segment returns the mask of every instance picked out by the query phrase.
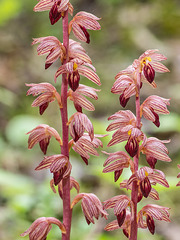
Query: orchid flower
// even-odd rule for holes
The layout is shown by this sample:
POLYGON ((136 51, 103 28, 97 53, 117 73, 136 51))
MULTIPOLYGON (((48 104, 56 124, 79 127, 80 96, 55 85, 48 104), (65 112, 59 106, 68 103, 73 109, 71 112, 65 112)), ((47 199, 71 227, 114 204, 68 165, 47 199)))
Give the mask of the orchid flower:
POLYGON ((44 124, 40 124, 35 128, 27 133, 27 134, 31 134, 29 135, 28 144, 28 148, 31 149, 35 144, 39 143, 41 149, 44 154, 46 154, 47 148, 49 144, 51 137, 54 136, 57 141, 62 145, 62 141, 61 138, 58 133, 54 128, 47 126, 49 125, 44 124))
POLYGON ((70 21, 69 26, 69 32, 70 34, 72 28, 74 34, 76 38, 84 42, 89 43, 90 43, 90 36, 88 32, 87 33, 87 29, 94 30, 99 30, 101 29, 100 25, 97 21, 101 19, 99 18, 94 15, 93 14, 82 11, 78 13, 74 16, 74 18, 70 21))
POLYGON ((61 98, 59 94, 56 90, 56 88, 49 83, 41 83, 37 84, 31 83, 32 84, 27 84, 25 85, 31 88, 27 91, 27 96, 33 94, 31 95, 35 96, 39 95, 33 102, 31 106, 34 107, 39 107, 40 116, 41 115, 42 115, 48 106, 50 102, 56 101, 54 100, 57 99, 59 106, 62 107, 61 98))
POLYGON ((30 227, 25 232, 20 235, 23 236, 29 235, 29 239, 32 240, 44 240, 46 239, 48 234, 52 227, 52 224, 54 224, 58 226, 60 228, 61 232, 65 234, 66 232, 66 230, 63 224, 57 219, 53 217, 41 217, 34 221, 30 227))
POLYGON ((166 99, 155 95, 151 95, 143 102, 140 109, 141 113, 146 119, 151 121, 158 127, 160 126, 159 115, 157 114, 169 114, 169 112, 167 108, 167 105, 170 105, 169 100, 171 99, 166 99))
POLYGON ((162 221, 170 222, 169 215, 169 211, 168 213, 169 208, 160 206, 158 205, 152 204, 148 204, 141 209, 138 214, 138 226, 141 228, 148 228, 152 235, 153 234, 155 233, 155 226, 154 219, 162 221), (146 222, 144 221, 144 217, 146 218, 146 222))
POLYGON ((36 6, 34 7, 34 11, 36 12, 49 11, 49 18, 52 25, 53 25, 64 15, 64 11, 68 10, 71 15, 73 14, 73 7, 69 2, 69 0, 40 0, 36 6))
POLYGON ((88 225, 91 223, 95 223, 93 218, 95 217, 97 219, 100 217, 98 216, 105 217, 103 218, 107 219, 107 213, 104 209, 101 202, 100 201, 94 194, 90 193, 81 193, 77 195, 72 202, 71 207, 72 208, 81 200, 82 200, 81 205, 86 221, 88 225))
POLYGON ((32 45, 39 43, 40 43, 38 47, 37 48, 38 55, 41 55, 48 54, 47 58, 46 56, 45 69, 46 69, 50 67, 56 60, 60 58, 62 63, 64 58, 65 58, 66 53, 66 50, 62 43, 55 37, 53 36, 47 36, 49 37, 45 37, 35 38, 33 40, 32 45))

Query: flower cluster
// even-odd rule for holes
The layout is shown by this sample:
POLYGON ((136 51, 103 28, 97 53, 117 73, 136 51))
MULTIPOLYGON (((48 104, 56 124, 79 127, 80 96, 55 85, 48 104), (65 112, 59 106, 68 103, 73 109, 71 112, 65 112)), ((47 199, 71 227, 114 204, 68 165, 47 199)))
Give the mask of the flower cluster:
POLYGON ((36 97, 32 104, 32 107, 39 107, 39 112, 41 116, 49 106, 51 102, 57 102, 61 113, 61 122, 62 130, 60 134, 53 128, 45 124, 41 124, 29 132, 28 147, 31 150, 38 142, 42 152, 46 155, 51 138, 53 137, 58 141, 61 151, 59 154, 52 155, 44 157, 35 170, 49 169, 53 175, 53 179, 49 182, 53 192, 56 192, 55 186, 57 186, 59 195, 63 202, 63 224, 53 218, 40 218, 35 221, 27 231, 22 234, 22 236, 28 235, 31 240, 39 239, 45 240, 51 228, 51 223, 54 223, 60 227, 62 234, 64 240, 70 240, 70 235, 72 208, 70 207, 70 189, 75 188, 79 194, 77 195, 72 203, 72 207, 82 198, 82 209, 88 224, 91 222, 94 223, 94 216, 97 220, 99 216, 106 218, 107 214, 98 198, 93 194, 79 193, 80 187, 77 181, 70 175, 72 167, 70 160, 69 153, 72 148, 78 154, 87 165, 90 155, 98 156, 97 148, 102 145, 100 138, 104 136, 94 134, 94 129, 92 123, 83 112, 83 108, 89 111, 95 111, 94 106, 86 97, 96 100, 98 99, 97 93, 99 90, 79 83, 82 76, 99 86, 101 85, 100 79, 96 72, 96 68, 92 65, 92 61, 80 43, 68 38, 72 30, 75 37, 83 42, 90 43, 90 34, 87 30, 100 30, 99 18, 92 14, 82 11, 73 16, 73 7, 69 0, 39 0, 34 9, 35 12, 49 11, 49 15, 50 23, 53 25, 61 19, 63 24, 63 43, 57 37, 51 36, 36 38, 33 39, 32 45, 38 44, 37 51, 38 55, 46 55, 45 66, 46 71, 54 63, 59 61, 60 65, 57 70, 54 77, 55 83, 62 75, 61 92, 60 94, 52 84, 46 82, 42 83, 34 83, 26 84, 29 88, 26 94, 36 97), (68 119, 67 99, 72 101, 76 112, 68 119), (70 22, 68 13, 72 16, 72 20, 70 22), (69 133, 72 139, 69 140, 69 133))
POLYGON ((147 137, 142 130, 143 125, 141 121, 142 117, 154 123, 158 128, 160 125, 159 114, 169 114, 167 107, 170 104, 168 99, 154 95, 147 97, 141 105, 140 100, 140 92, 144 82, 146 81, 153 87, 157 87, 155 80, 155 72, 166 72, 170 71, 159 61, 165 60, 167 58, 158 52, 158 50, 147 50, 127 68, 116 75, 115 82, 112 87, 111 92, 119 95, 120 106, 125 107, 131 97, 135 95, 136 112, 136 116, 129 110, 120 110, 107 119, 112 121, 107 128, 107 131, 114 131, 112 138, 108 144, 108 147, 118 144, 125 141, 125 148, 126 152, 121 151, 113 153, 106 153, 108 156, 104 164, 103 173, 114 172, 114 180, 117 181, 125 168, 130 168, 131 172, 131 177, 120 182, 120 189, 124 188, 131 191, 131 198, 125 195, 121 195, 110 198, 104 202, 105 209, 112 208, 117 219, 106 226, 105 230, 110 231, 121 228, 125 236, 132 240, 137 238, 137 228, 148 228, 153 235, 155 231, 155 226, 154 219, 159 220, 170 221, 169 218, 168 208, 163 207, 151 204, 144 206, 137 214, 137 203, 144 198, 150 197, 154 200, 159 200, 159 193, 152 187, 158 183, 165 187, 170 187, 163 172, 155 168, 158 159, 165 162, 170 162, 171 160, 168 155, 168 150, 165 145, 170 140, 160 140, 154 137, 147 137), (139 168, 140 154, 146 155, 146 160, 150 167, 146 166, 139 168))

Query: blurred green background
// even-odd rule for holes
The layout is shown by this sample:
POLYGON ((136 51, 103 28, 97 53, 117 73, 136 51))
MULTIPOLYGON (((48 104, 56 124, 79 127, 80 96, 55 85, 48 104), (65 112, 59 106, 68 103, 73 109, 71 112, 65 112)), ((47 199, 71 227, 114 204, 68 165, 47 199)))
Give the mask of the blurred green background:
MULTIPOLYGON (((30 107, 33 97, 26 97, 27 88, 24 83, 53 82, 53 76, 59 64, 54 64, 51 68, 45 71, 44 66, 45 57, 37 57, 36 46, 31 46, 32 38, 53 35, 62 40, 61 21, 51 27, 48 17, 48 12, 40 13, 34 13, 33 8, 37 0, 0 0, 0 240, 23 239, 19 236, 37 217, 50 216, 62 218, 62 201, 52 191, 49 186, 50 174, 46 170, 35 173, 34 169, 44 157, 37 146, 32 150, 27 150, 27 132, 40 123, 46 123, 60 131, 60 115, 55 103, 52 103, 43 116, 39 116, 38 109, 30 107)), ((144 121, 144 128, 148 136, 155 136, 161 139, 172 139, 168 146, 172 163, 158 162, 157 167, 165 172, 170 185, 169 189, 156 186, 160 194, 160 199, 158 203, 150 199, 144 200, 139 204, 139 208, 148 203, 152 203, 170 207, 172 223, 156 222, 156 236, 151 235, 145 230, 140 230, 138 239, 157 240, 178 240, 180 235, 180 188, 176 187, 178 181, 176 177, 178 173, 177 165, 180 161, 180 78, 180 0, 71 0, 74 7, 74 14, 81 10, 90 12, 102 18, 101 22, 102 30, 97 32, 91 32, 91 45, 83 44, 92 59, 102 83, 98 101, 94 103, 96 108, 95 112, 87 114, 94 124, 95 132, 105 134, 105 130, 108 124, 107 117, 121 109, 117 95, 111 94, 110 90, 113 84, 115 75, 121 70, 125 68, 146 49, 157 49, 169 58, 165 63, 171 72, 164 74, 156 74, 157 89, 153 89, 147 84, 143 84, 142 95, 142 100, 153 93, 166 98, 171 98, 170 115, 160 117, 161 125, 158 130, 151 122, 144 121)), ((91 157, 87 167, 78 156, 71 151, 73 169, 71 174, 80 182, 81 192, 94 192, 102 201, 124 192, 119 190, 119 183, 123 179, 128 177, 129 171, 124 172, 120 181, 113 183, 113 174, 102 174, 103 164, 106 157, 99 151, 100 157, 91 157)), ((106 232, 103 229, 107 223, 115 219, 111 211, 108 221, 101 220, 95 225, 88 226, 85 221, 79 204, 73 211, 72 240, 110 240, 126 239, 120 231, 106 232)), ((110 135, 103 139, 104 150, 109 151, 121 150, 123 143, 107 149, 106 145, 110 139, 110 135)), ((48 155, 59 153, 59 149, 55 141, 52 141, 48 150, 48 155)), ((53 240, 60 239, 59 230, 55 226, 47 238, 53 240)), ((127 109, 135 110, 133 97, 128 104, 127 109)), ((69 115, 75 112, 71 102, 69 108, 69 115)), ((96 87, 83 78, 82 83, 96 87)), ((60 77, 56 87, 60 88, 60 77)), ((141 164, 146 163, 142 159, 141 164)), ((75 196, 75 191, 71 194, 75 196)))

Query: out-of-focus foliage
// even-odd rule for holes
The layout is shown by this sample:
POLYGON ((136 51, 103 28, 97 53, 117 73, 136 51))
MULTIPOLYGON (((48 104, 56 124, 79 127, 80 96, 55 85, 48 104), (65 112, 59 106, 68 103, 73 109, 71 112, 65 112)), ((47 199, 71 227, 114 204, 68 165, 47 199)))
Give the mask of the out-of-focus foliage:
MULTIPOLYGON (((56 104, 52 103, 43 116, 38 116, 38 109, 30 108, 33 98, 25 96, 27 90, 25 83, 53 82, 53 77, 58 64, 45 71, 44 66, 45 57, 37 57, 36 46, 31 46, 32 38, 50 35, 54 35, 62 40, 61 26, 60 22, 51 27, 48 18, 48 12, 34 13, 32 9, 37 2, 36 0, 0 0, 0 7, 0 213, 0 240, 7 240, 20 239, 19 235, 38 217, 51 216, 62 219, 62 202, 52 191, 49 186, 50 175, 46 170, 37 172, 33 170, 43 158, 43 156, 36 145, 33 150, 27 150, 27 136, 24 134, 40 123, 46 123, 60 130, 60 115, 56 104)), ((153 135, 162 139, 171 139, 169 146, 170 156, 174 160, 170 163, 158 162, 157 167, 165 172, 171 188, 167 189, 157 186, 160 196, 159 204, 170 207, 172 223, 168 224, 157 224, 156 235, 152 236, 145 230, 140 230, 138 239, 159 240, 176 240, 180 233, 180 214, 178 210, 180 206, 180 188, 174 187, 178 181, 176 177, 178 173, 177 165, 180 161, 180 84, 179 80, 180 72, 180 0, 72 0, 76 14, 80 10, 91 12, 102 18, 101 22, 102 30, 97 32, 91 32, 91 45, 83 45, 91 57, 101 79, 102 85, 98 101, 94 103, 97 111, 88 114, 94 125, 96 133, 105 134, 105 130, 108 124, 106 117, 121 109, 118 100, 118 95, 111 94, 110 90, 114 81, 114 77, 118 72, 126 67, 146 49, 157 48, 169 58, 165 63, 170 69, 171 73, 156 75, 157 89, 151 89, 150 85, 144 84, 141 98, 142 102, 149 94, 156 94, 166 98, 171 98, 170 115, 160 117, 161 125, 158 130, 152 123, 144 122, 148 136, 153 135)), ((71 151, 73 169, 72 174, 80 183, 82 192, 95 192, 102 201, 122 192, 119 188, 119 182, 130 175, 126 170, 117 183, 113 183, 113 174, 102 174, 102 166, 105 159, 104 154, 99 151, 101 157, 91 158, 87 167, 77 155, 71 151)), ((109 233, 103 231, 104 226, 113 219, 111 212, 108 221, 100 220, 93 226, 88 226, 85 221, 79 205, 75 207, 73 214, 72 240, 111 240, 126 239, 119 230, 109 233)), ((106 146, 111 136, 103 138, 104 150, 109 151, 123 150, 123 143, 108 149, 106 146)), ((59 238, 59 230, 55 226, 47 239, 55 240, 59 238)), ((53 140, 47 154, 59 153, 59 147, 53 140)), ((128 103, 127 108, 134 110, 133 99, 128 103)), ((73 106, 69 102, 69 117, 74 111, 73 106)), ((144 200, 142 204, 152 203, 152 200, 144 200)), ((60 77, 55 87, 60 88, 60 77)), ((88 81, 87 85, 95 86, 88 81)), ((141 164, 146 162, 142 157, 141 164)), ((85 79, 81 79, 82 83, 86 81, 85 79)))

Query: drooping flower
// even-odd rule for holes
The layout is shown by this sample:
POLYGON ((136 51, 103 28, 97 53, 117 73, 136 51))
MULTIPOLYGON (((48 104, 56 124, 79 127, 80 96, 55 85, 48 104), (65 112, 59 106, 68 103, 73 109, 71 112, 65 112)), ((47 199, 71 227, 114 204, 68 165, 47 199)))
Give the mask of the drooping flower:
POLYGON ((100 80, 98 76, 95 72, 95 68, 90 64, 87 64, 83 62, 79 63, 73 62, 69 62, 67 63, 62 65, 57 71, 55 75, 55 83, 57 78, 57 77, 64 73, 68 74, 68 79, 69 85, 74 92, 78 87, 79 85, 80 75, 81 75, 87 78, 93 82, 94 83, 100 86, 101 84, 100 80))
POLYGON ((101 19, 99 18, 94 15, 93 14, 82 11, 78 13, 77 13, 71 21, 70 20, 69 27, 69 32, 70 34, 72 28, 74 34, 76 38, 84 42, 89 43, 90 43, 90 36, 87 30, 87 29, 94 30, 100 30, 101 28, 100 24, 97 21, 101 19))
POLYGON ((120 228, 124 222, 124 221, 126 217, 126 211, 127 207, 131 207, 131 200, 125 195, 119 195, 114 197, 113 197, 105 201, 104 202, 104 208, 107 209, 112 208, 114 209, 114 213, 117 218, 118 224, 120 228))
POLYGON ((130 164, 130 160, 131 160, 127 153, 122 151, 119 151, 114 153, 110 153, 102 152, 108 155, 108 157, 104 163, 104 167, 103 172, 105 173, 110 172, 114 172, 114 181, 116 182, 118 180, 122 173, 124 168, 128 168, 130 164))
MULTIPOLYGON (((76 189, 77 193, 79 193, 80 189, 79 183, 71 176, 70 177, 70 190, 74 188, 76 189)), ((63 199, 63 185, 61 180, 60 183, 58 185, 58 191, 61 198, 63 199)))
POLYGON ((70 134, 75 142, 84 134, 85 130, 87 131, 92 141, 94 137, 94 130, 93 126, 91 122, 85 114, 78 112, 76 112, 76 113, 72 115, 68 123, 69 123, 69 126, 70 134))
POLYGON ((160 51, 156 49, 152 50, 148 50, 143 53, 139 58, 137 62, 135 59, 135 62, 133 64, 136 69, 138 67, 142 72, 146 80, 155 87, 156 86, 155 83, 153 83, 155 76, 155 72, 159 72, 163 73, 165 72, 169 72, 169 69, 161 63, 158 61, 162 61, 167 59, 165 56, 158 52, 160 51))
POLYGON ((168 143, 171 141, 167 140, 160 140, 154 137, 147 138, 144 134, 144 139, 140 148, 140 151, 144 154, 146 155, 146 159, 151 168, 155 168, 155 165, 158 159, 159 160, 168 162, 172 161, 171 160, 168 155, 168 150, 164 144, 164 143, 168 143))
POLYGON ((162 171, 154 169, 147 167, 143 167, 138 170, 138 171, 133 174, 132 174, 127 183, 127 186, 133 182, 136 181, 140 187, 141 192, 144 197, 147 198, 151 191, 151 185, 154 185, 158 183, 165 187, 169 187, 169 185, 166 179, 165 178, 164 174, 162 171))
POLYGON ((41 217, 34 221, 30 227, 23 233, 20 235, 24 237, 24 236, 29 235, 29 239, 32 240, 44 240, 46 239, 48 234, 52 227, 51 223, 52 224, 54 224, 58 226, 63 234, 67 233, 66 232, 65 226, 57 219, 53 217, 41 217))
POLYGON ((73 61, 72 60, 75 62, 82 62, 92 64, 91 58, 88 55, 85 50, 80 43, 75 41, 71 39, 69 39, 69 49, 68 53, 69 57, 69 61, 73 61))
POLYGON ((71 169, 71 165, 68 159, 68 157, 62 154, 60 154, 56 155, 48 156, 44 157, 44 158, 36 168, 35 170, 37 170, 48 169, 49 167, 51 173, 53 173, 54 183, 56 185, 64 178, 70 175, 71 169))
POLYGON ((54 100, 57 99, 59 106, 62 107, 61 98, 58 92, 57 92, 55 87, 49 83, 41 83, 37 84, 31 83, 32 84, 27 84, 25 85, 31 88, 27 91, 27 96, 32 94, 34 96, 40 95, 33 101, 32 106, 33 107, 39 107, 39 111, 41 115, 42 115, 48 106, 50 102, 56 101, 54 100))
POLYGON ((83 96, 91 97, 89 98, 96 100, 98 99, 97 93, 95 92, 101 91, 94 88, 80 84, 79 83, 79 87, 75 90, 77 91, 71 91, 73 90, 69 89, 68 94, 69 99, 72 101, 73 101, 75 107, 78 112, 82 112, 82 108, 83 108, 89 111, 94 111, 95 109, 93 104, 83 96))
POLYGON ((126 215, 123 223, 120 228, 117 220, 115 220, 106 225, 106 228, 105 226, 104 230, 109 231, 113 231, 117 229, 123 229, 123 233, 128 239, 130 235, 131 218, 131 213, 130 211, 126 209, 126 215))
POLYGON ((79 193, 74 199, 71 205, 71 209, 72 208, 81 200, 82 200, 81 205, 84 215, 88 225, 91 223, 95 223, 93 218, 95 217, 97 219, 100 217, 98 216, 105 217, 103 218, 107 219, 107 213, 103 208, 102 204, 95 194, 91 193, 79 193))
POLYGON ((135 95, 136 93, 136 83, 132 77, 131 75, 121 75, 120 73, 116 79, 116 80, 111 89, 111 92, 115 94, 120 94, 119 100, 122 107, 125 107, 131 96, 135 95))
POLYGON ((46 58, 45 65, 45 69, 49 68, 57 59, 60 59, 62 63, 66 55, 66 50, 62 43, 55 37, 53 36, 49 36, 47 37, 42 37, 33 39, 32 45, 39 43, 40 43, 38 47, 37 48, 38 55, 43 55, 48 54, 48 56, 46 58))
POLYGON ((146 119, 151 121, 158 127, 160 126, 159 117, 158 113, 159 114, 169 114, 169 112, 167 108, 167 105, 170 105, 169 100, 171 99, 167 99, 154 95, 150 96, 142 103, 142 104, 140 108, 141 113, 146 119))
POLYGON ((169 216, 169 212, 167 211, 171 208, 164 207, 157 205, 153 204, 149 204, 145 206, 138 212, 138 227, 143 228, 148 228, 152 235, 153 234, 155 233, 155 226, 154 219, 162 221, 170 222, 169 216), (144 219, 145 216, 146 222, 144 219))
POLYGON ((107 131, 109 131, 117 129, 113 135, 112 134, 112 138, 108 144, 108 147, 124 141, 127 141, 127 144, 125 146, 126 151, 128 152, 131 157, 133 157, 137 154, 139 147, 139 143, 142 139, 143 138, 143 134, 141 130, 136 127, 136 118, 132 112, 128 110, 124 111, 122 110, 109 117, 108 120, 115 120, 108 126, 107 131))
POLYGON ((64 14, 64 10, 65 12, 68 8, 68 10, 71 15, 73 14, 73 7, 69 2, 69 0, 40 0, 36 5, 33 10, 36 12, 49 11, 49 15, 50 21, 52 25, 56 23, 64 14))
POLYGON ((29 135, 28 144, 28 148, 31 149, 35 144, 39 143, 41 149, 44 154, 46 154, 47 148, 49 144, 51 137, 54 136, 57 141, 62 145, 62 141, 61 138, 58 133, 55 129, 45 124, 40 124, 35 128, 27 133, 27 134, 31 134, 29 135))
POLYGON ((96 156, 98 156, 99 155, 95 148, 98 148, 99 146, 103 147, 101 140, 98 139, 98 137, 103 137, 106 135, 94 135, 93 141, 88 134, 84 133, 76 142, 73 141, 72 145, 73 145, 72 149, 80 155, 84 162, 88 165, 88 159, 90 158, 89 154, 96 156))

